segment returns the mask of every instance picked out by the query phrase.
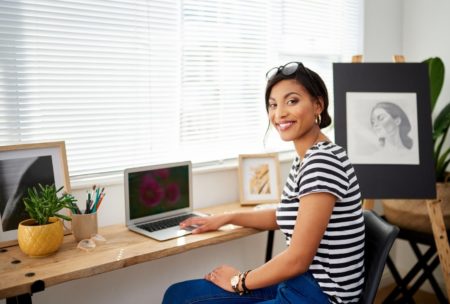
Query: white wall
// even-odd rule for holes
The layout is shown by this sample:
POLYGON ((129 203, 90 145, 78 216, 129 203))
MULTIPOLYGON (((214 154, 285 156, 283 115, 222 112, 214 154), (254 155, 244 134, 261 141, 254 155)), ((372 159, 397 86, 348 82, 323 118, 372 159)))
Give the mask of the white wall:
POLYGON ((409 0, 404 2, 404 11, 403 26, 404 30, 403 41, 403 49, 406 56, 411 61, 421 61, 427 58, 436 56, 441 57, 447 69, 443 88, 435 110, 441 110, 444 105, 448 103, 450 99, 450 37, 449 33, 450 25, 450 2, 446 0, 423 1, 419 0, 409 0))
POLYGON ((402 41, 402 37, 403 33, 402 29, 403 9, 402 0, 364 0, 364 39, 363 50, 364 62, 392 62, 392 55, 403 54, 402 41))

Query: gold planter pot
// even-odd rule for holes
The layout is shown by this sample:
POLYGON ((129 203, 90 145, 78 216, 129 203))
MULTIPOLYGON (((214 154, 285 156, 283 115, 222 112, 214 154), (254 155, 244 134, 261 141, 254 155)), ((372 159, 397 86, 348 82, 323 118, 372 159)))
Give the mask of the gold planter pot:
POLYGON ((55 217, 48 218, 50 223, 45 225, 37 225, 35 221, 30 218, 19 223, 18 232, 18 241, 20 249, 29 256, 38 257, 46 256, 57 251, 63 242, 64 233, 62 221, 55 217))
MULTIPOLYGON (((386 219, 391 223, 403 228, 415 231, 430 233, 432 233, 432 230, 427 208, 426 200, 416 200, 396 199, 394 200, 383 200, 382 202, 386 219)), ((450 182, 444 183, 436 183, 436 187, 437 197, 442 199, 441 207, 447 229, 450 229, 450 182)))

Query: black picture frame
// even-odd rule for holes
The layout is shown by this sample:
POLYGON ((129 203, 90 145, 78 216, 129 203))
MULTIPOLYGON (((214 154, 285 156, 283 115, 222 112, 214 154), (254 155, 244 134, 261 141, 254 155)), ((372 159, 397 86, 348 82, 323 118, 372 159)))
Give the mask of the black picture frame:
MULTIPOLYGON (((334 106, 335 142, 349 151, 349 157, 355 169, 360 185, 363 199, 432 199, 436 198, 435 174, 434 167, 430 97, 428 71, 427 63, 333 63, 334 89, 334 106), (415 145, 401 151, 391 148, 376 155, 366 157, 368 144, 363 143, 367 137, 373 136, 366 131, 369 126, 376 130, 375 122, 379 117, 374 113, 379 104, 383 102, 384 96, 396 97, 396 101, 390 102, 409 109, 410 113, 417 113, 409 116, 412 127, 412 142, 416 141, 415 145), (363 121, 367 121, 361 124, 361 129, 354 121, 363 121), (354 136, 355 132, 360 132, 360 137, 354 136), (406 157, 400 156, 396 153, 405 153, 406 157), (353 163, 351 150, 354 157, 357 161, 353 163), (366 113, 362 117, 357 113, 366 113), (359 145, 360 149, 354 148, 359 145)), ((376 135, 381 150, 387 147, 385 139, 387 135, 376 135)))

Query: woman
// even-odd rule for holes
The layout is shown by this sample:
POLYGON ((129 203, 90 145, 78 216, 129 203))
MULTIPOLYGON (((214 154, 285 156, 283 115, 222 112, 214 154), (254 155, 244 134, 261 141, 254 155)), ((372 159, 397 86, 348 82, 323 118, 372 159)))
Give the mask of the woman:
POLYGON ((328 94, 323 81, 317 74, 296 61, 269 70, 265 98, 265 102, 270 122, 277 130, 284 141, 293 141, 297 155, 294 161, 277 210, 261 210, 243 213, 235 213, 188 219, 181 226, 199 225, 193 233, 202 233, 215 230, 224 225, 231 224, 268 230, 281 229, 286 237, 288 247, 270 261, 253 270, 244 272, 227 265, 220 266, 213 270, 202 279, 183 282, 172 285, 166 292, 163 303, 342 303, 358 302, 364 281, 364 225, 361 207, 359 186, 353 169, 343 149, 332 143, 320 130, 332 123, 328 111, 328 94))
POLYGON ((411 125, 407 116, 403 110, 399 106, 394 103, 388 102, 381 102, 376 104, 371 113, 371 124, 374 131, 378 138, 378 141, 381 147, 391 150, 407 150, 411 149, 413 145, 413 141, 408 135, 411 130, 411 125))

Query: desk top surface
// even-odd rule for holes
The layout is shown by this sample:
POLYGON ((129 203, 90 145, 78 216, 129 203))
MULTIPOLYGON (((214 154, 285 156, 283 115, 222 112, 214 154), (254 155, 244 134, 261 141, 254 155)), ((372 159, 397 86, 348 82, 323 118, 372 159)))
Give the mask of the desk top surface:
MULTIPOLYGON (((106 243, 98 244, 95 249, 89 252, 83 251, 77 248, 77 244, 72 235, 65 236, 64 241, 58 252, 47 257, 39 258, 31 258, 25 255, 17 245, 5 248, 7 250, 0 253, 0 299, 31 292, 31 285, 38 280, 44 281, 46 287, 48 287, 72 280, 92 276, 137 264, 181 253, 196 248, 219 243, 251 235, 260 232, 259 230, 229 225, 222 227, 220 231, 196 235, 189 235, 168 241, 160 242, 130 231, 123 225, 113 225, 99 228, 99 234, 106 238, 106 243)), ((237 203, 233 203, 201 209, 200 211, 212 214, 219 214, 225 212, 252 210, 252 207, 242 207, 237 203)))

